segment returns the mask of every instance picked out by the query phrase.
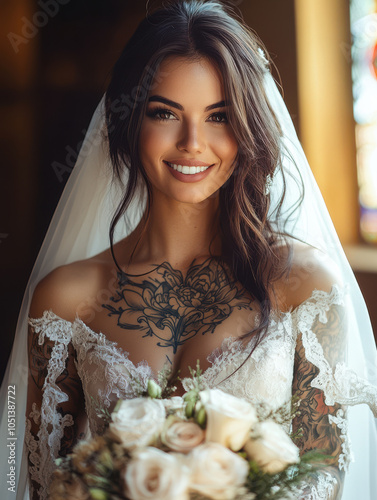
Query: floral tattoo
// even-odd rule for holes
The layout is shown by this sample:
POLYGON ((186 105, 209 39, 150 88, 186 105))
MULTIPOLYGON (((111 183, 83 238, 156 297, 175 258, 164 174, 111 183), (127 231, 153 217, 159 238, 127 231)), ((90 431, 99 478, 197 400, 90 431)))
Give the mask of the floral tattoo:
POLYGON ((161 347, 171 347, 175 355, 179 346, 196 335, 200 334, 213 333, 217 325, 221 323, 228 318, 234 308, 250 308, 251 300, 245 296, 245 290, 237 284, 234 278, 230 276, 226 269, 213 259, 209 257, 204 263, 195 265, 191 263, 185 279, 179 270, 173 269, 169 263, 165 262, 156 269, 159 276, 137 283, 124 274, 118 273, 118 289, 115 296, 109 299, 116 305, 106 304, 101 305, 109 311, 109 316, 118 316, 117 322, 119 327, 129 330, 134 330, 142 333, 144 337, 150 336, 158 339, 157 345, 161 347))

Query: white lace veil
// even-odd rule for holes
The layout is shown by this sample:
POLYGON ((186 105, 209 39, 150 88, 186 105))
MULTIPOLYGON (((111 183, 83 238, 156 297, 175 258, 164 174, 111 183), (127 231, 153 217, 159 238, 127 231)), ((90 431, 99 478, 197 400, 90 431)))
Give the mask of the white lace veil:
MULTIPOLYGON (((27 391, 28 360, 27 355, 27 319, 30 301, 36 284, 52 270, 58 266, 90 257, 109 247, 108 231, 111 218, 120 199, 120 191, 111 181, 111 169, 102 132, 104 125, 104 96, 93 116, 76 164, 67 183, 51 222, 27 286, 18 320, 13 347, 1 389, 1 405, 2 411, 1 428, 2 448, 0 454, 0 469, 4 477, 10 470, 10 448, 5 446, 17 437, 15 467, 17 495, 7 489, 1 492, 2 499, 28 499, 26 454, 23 448, 27 391), (14 430, 12 420, 8 420, 7 406, 15 401, 8 396, 15 386, 16 426, 14 436, 8 432, 14 430)), ((348 387, 335 387, 336 399, 350 405, 349 417, 350 435, 356 462, 352 464, 346 480, 344 499, 349 500, 356 498, 370 499, 377 498, 377 422, 368 406, 360 403, 368 403, 377 417, 377 370, 376 349, 368 313, 360 290, 339 241, 324 202, 296 135, 293 124, 272 76, 267 72, 265 79, 267 95, 283 130, 286 153, 283 167, 286 175, 287 195, 284 201, 282 212, 286 217, 298 193, 297 186, 298 171, 302 177, 305 189, 305 196, 300 211, 296 211, 293 217, 287 221, 286 228, 292 234, 322 250, 339 266, 343 281, 349 288, 347 303, 349 324, 348 365, 353 371, 346 374, 351 383, 348 387)), ((134 199, 126 214, 127 218, 118 226, 116 241, 122 239, 134 229, 139 221, 146 205, 146 192, 141 185, 138 194, 134 199)), ((278 171, 274 177, 270 192, 272 203, 271 213, 280 196, 283 181, 278 171)))

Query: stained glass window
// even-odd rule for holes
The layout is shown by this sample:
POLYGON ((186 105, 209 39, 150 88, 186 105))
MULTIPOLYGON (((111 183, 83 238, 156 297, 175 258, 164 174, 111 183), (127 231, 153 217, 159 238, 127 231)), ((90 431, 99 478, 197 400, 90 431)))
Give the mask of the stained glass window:
POLYGON ((352 46, 349 55, 352 59, 352 76, 353 80, 354 116, 356 124, 357 166, 359 190, 360 214, 360 232, 365 241, 377 244, 377 0, 351 0, 350 4, 351 20, 352 46))

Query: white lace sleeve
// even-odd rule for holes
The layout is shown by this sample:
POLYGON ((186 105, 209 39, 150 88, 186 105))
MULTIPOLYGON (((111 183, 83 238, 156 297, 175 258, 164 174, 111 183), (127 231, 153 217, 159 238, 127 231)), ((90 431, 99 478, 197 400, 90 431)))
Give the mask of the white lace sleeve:
POLYGON ((353 459, 347 429, 347 406, 366 402, 377 415, 377 389, 356 375, 347 365, 348 326, 346 289, 334 284, 330 293, 317 291, 294 312, 298 335, 296 351, 293 390, 301 399, 300 414, 293 422, 294 430, 301 430, 302 436, 299 445, 303 451, 318 449, 331 456, 326 467, 306 484, 304 498, 312 500, 341 498, 344 475, 353 459))
POLYGON ((29 319, 29 338, 28 345, 29 367, 28 394, 26 417, 25 443, 28 451, 29 469, 30 499, 48 499, 48 489, 52 473, 55 467, 54 459, 65 455, 73 446, 79 430, 83 430, 84 423, 82 407, 83 399, 81 384, 76 370, 73 347, 71 343, 72 331, 72 324, 60 318, 50 311, 45 311, 42 318, 34 319, 29 319))

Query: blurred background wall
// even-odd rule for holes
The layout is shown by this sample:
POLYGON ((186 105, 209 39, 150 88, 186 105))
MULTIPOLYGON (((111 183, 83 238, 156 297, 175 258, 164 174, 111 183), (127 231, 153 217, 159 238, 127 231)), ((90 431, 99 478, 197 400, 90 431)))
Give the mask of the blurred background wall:
MULTIPOLYGON (((111 69, 127 40, 146 13, 146 1, 105 0, 2 0, 0 8, 0 105, 1 185, 0 208, 1 322, 2 342, 0 365, 1 377, 11 347, 24 289, 53 212, 73 166, 92 114, 107 86, 111 69)), ((351 62, 345 55, 344 47, 350 47, 349 1, 342 0, 229 0, 264 42, 279 70, 285 99, 343 244, 347 247, 354 263, 356 274, 370 310, 374 327, 377 332, 376 302, 377 260, 375 247, 367 247, 367 257, 360 256, 360 250, 366 250, 360 239, 358 224, 358 198, 354 125, 352 113, 351 62)), ((149 9, 161 2, 148 1, 149 9)))

